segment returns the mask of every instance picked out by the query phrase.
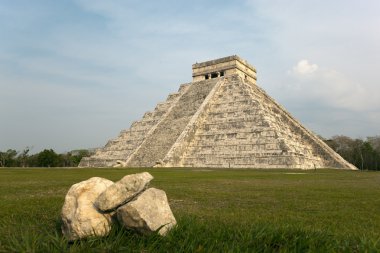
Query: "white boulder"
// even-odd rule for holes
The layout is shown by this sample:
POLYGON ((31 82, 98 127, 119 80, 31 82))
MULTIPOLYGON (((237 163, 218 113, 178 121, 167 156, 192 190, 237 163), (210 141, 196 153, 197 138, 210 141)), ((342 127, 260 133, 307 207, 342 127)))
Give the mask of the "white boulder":
POLYGON ((113 184, 113 181, 98 177, 94 177, 85 181, 72 185, 67 194, 65 200, 62 210, 61 217, 63 222, 62 227, 62 231, 65 237, 69 239, 70 241, 91 236, 104 236, 108 234, 111 228, 111 214, 106 214, 101 212, 96 209, 93 203, 103 191, 113 184))
POLYGON ((120 206, 126 203, 148 187, 149 183, 153 178, 153 176, 147 172, 142 173, 127 175, 117 182, 111 185, 102 193, 99 196, 95 201, 95 206, 100 210, 106 212, 114 210, 120 206))
POLYGON ((170 208, 165 191, 153 188, 149 188, 133 200, 122 206, 117 209, 117 217, 119 221, 124 227, 136 230, 144 234, 148 234, 158 230, 159 235, 165 235, 172 227, 176 225, 176 221, 170 208))

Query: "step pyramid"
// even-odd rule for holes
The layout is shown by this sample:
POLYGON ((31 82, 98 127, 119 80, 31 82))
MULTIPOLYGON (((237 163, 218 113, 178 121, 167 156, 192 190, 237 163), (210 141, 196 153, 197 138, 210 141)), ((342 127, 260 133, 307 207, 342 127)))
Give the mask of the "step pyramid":
POLYGON ((133 123, 129 129, 123 130, 117 138, 111 140, 91 157, 84 157, 79 164, 80 167, 110 167, 114 166, 135 167, 203 167, 226 168, 292 168, 307 169, 324 168, 357 169, 353 165, 347 162, 314 134, 303 126, 261 88, 256 85, 256 71, 254 67, 240 57, 235 55, 193 65, 193 82, 181 85, 177 93, 170 94, 165 102, 159 103, 153 111, 145 113, 142 119, 133 123))

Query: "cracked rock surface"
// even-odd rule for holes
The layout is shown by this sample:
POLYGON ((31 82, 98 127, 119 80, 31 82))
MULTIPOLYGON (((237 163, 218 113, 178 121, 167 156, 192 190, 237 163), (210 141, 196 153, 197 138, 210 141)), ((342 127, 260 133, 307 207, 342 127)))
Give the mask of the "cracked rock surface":
POLYGON ((99 196, 95 201, 94 205, 100 210, 105 212, 114 210, 120 206, 126 203, 132 199, 147 188, 150 182, 153 178, 152 174, 146 172, 128 175, 117 182, 111 185, 103 192, 99 196))
POLYGON ((142 233, 147 234, 157 231, 161 235, 165 235, 172 227, 176 225, 176 220, 170 208, 165 191, 154 188, 149 188, 133 200, 117 209, 117 217, 120 223, 127 228, 136 230, 142 233))
POLYGON ((69 241, 91 236, 104 236, 108 234, 111 228, 111 213, 102 213, 95 208, 93 204, 100 194, 108 187, 114 183, 112 181, 98 177, 93 177, 89 179, 78 183, 71 186, 65 198, 65 201, 62 210, 61 216, 63 223, 61 228, 64 235, 69 241))

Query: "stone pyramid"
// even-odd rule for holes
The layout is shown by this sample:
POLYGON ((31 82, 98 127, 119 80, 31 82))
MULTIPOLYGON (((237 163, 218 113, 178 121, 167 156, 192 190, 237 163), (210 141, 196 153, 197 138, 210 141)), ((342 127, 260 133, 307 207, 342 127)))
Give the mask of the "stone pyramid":
POLYGON ((133 123, 129 129, 122 131, 118 137, 110 141, 92 156, 83 158, 80 163, 79 167, 111 167, 116 165, 127 167, 198 167, 233 168, 296 168, 307 169, 324 168, 357 169, 336 153, 314 134, 303 126, 261 88, 256 85, 256 69, 246 61, 235 55, 193 65, 193 82, 181 85, 177 93, 170 94, 165 102, 159 103, 153 111, 145 113, 142 119, 133 123))

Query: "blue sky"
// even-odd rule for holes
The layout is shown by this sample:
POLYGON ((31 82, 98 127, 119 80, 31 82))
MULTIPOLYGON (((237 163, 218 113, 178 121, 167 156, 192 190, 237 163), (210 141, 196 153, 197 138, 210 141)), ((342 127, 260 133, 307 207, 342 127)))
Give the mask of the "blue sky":
POLYGON ((191 64, 220 57, 236 54, 249 61, 258 70, 258 84, 306 126, 316 133, 326 137, 342 134, 357 138, 380 134, 380 2, 376 0, 350 1, 336 0, 326 1, 272 1, 250 0, 227 1, 205 0, 186 1, 80 0, 1 0, 0 5, 0 150, 11 148, 21 150, 29 145, 34 153, 48 147, 60 152, 81 148, 100 147, 148 111, 153 110, 157 103, 165 100, 169 93, 177 91, 180 84, 191 82, 191 64))

